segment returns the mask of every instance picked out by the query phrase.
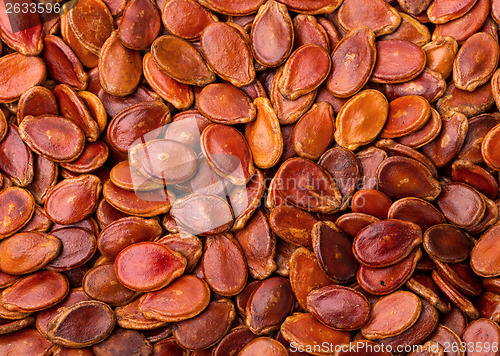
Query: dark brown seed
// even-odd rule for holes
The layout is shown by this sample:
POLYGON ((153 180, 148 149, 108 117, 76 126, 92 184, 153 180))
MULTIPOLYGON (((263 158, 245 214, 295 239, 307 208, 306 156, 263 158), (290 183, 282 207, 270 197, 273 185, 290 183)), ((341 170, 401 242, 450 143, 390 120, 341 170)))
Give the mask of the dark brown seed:
POLYGON ((441 324, 446 327, 453 332, 459 337, 461 337, 465 328, 467 327, 468 321, 466 314, 459 308, 453 305, 450 312, 442 316, 441 324))
POLYGON ((341 200, 341 195, 336 187, 332 177, 320 166, 309 160, 302 158, 292 158, 283 163, 275 176, 276 182, 276 188, 281 196, 294 205, 314 212, 332 213, 336 211, 340 208, 341 200))
POLYGON ((441 276, 454 286, 459 291, 469 296, 475 297, 479 295, 482 290, 480 278, 473 272, 469 264, 464 262, 460 263, 444 263, 436 260, 436 266, 441 276))
POLYGON ((161 22, 160 13, 155 3, 150 0, 135 0, 133 1, 129 1, 125 7, 118 28, 118 34, 123 45, 130 49, 139 51, 148 49, 160 31, 161 27, 161 22))
MULTIPOLYGON (((106 40, 101 49, 99 56, 99 77, 102 88, 109 94, 122 97, 133 93, 139 84, 142 72, 142 62, 140 52, 128 48, 124 46, 116 31, 106 40)), ((152 24, 148 21, 148 26, 152 24)))
POLYGON ((170 199, 171 199, 163 189, 158 189, 145 192, 137 191, 138 192, 133 192, 121 189, 114 185, 111 181, 107 181, 103 186, 103 195, 106 200, 111 206, 120 211, 127 214, 144 217, 152 217, 159 214, 167 213, 170 209, 170 199))
POLYGON ((34 198, 30 192, 21 188, 15 187, 11 187, 0 192, 0 213, 2 218, 0 228, 0 239, 11 235, 27 224, 33 215, 35 207, 34 198))
POLYGON ((251 151, 244 137, 239 131, 232 127, 220 124, 211 124, 203 132, 201 136, 201 143, 203 152, 210 165, 216 173, 225 178, 235 185, 243 185, 248 184, 255 171, 253 164, 251 151))
POLYGON ((412 222, 420 226, 423 232, 432 226, 438 224, 442 224, 446 222, 446 220, 442 213, 431 204, 419 198, 404 198, 398 200, 391 205, 388 214, 388 219, 397 219, 412 222))
POLYGON ((33 168, 33 156, 32 152, 19 135, 16 125, 10 124, 7 131, 6 135, 0 143, 0 170, 17 185, 24 188, 32 182, 34 173, 33 168), (11 157, 16 157, 15 164, 11 159, 11 157))
POLYGON ((180 183, 187 181, 196 173, 197 165, 197 160, 196 153, 189 147, 181 143, 171 140, 159 139, 131 146, 129 153, 129 162, 131 166, 138 170, 146 177, 150 178, 160 184, 166 185, 180 183))
POLYGON ((318 88, 328 75, 331 67, 331 60, 327 52, 322 48, 316 45, 305 45, 300 47, 292 53, 284 65, 280 76, 278 85, 281 93, 284 97, 290 100, 295 100, 302 96, 311 92, 318 88))
MULTIPOLYGON (((87 87, 88 79, 88 75, 85 71, 79 59, 67 44, 59 37, 52 35, 46 35, 44 39, 44 49, 42 55, 48 71, 52 78, 61 83, 65 83, 81 90, 83 90, 87 87)), ((48 114, 48 112, 42 114, 48 114)))
POLYGON ((58 164, 47 159, 41 156, 35 155, 33 158, 33 180, 29 186, 29 188, 34 197, 37 204, 44 204, 48 193, 57 183, 58 175, 59 171, 58 164))
POLYGON ((481 145, 487 133, 500 122, 500 114, 490 113, 492 114, 483 114, 469 119, 468 122, 469 126, 466 137, 462 146, 461 150, 458 155, 458 158, 462 160, 467 160, 475 164, 479 164, 483 162, 483 158, 481 154, 481 145))
POLYGON ((102 341, 110 335, 116 323, 116 319, 112 310, 107 304, 97 301, 83 301, 64 309, 49 322, 47 333, 49 340, 56 344, 69 347, 82 347, 94 345, 102 341))
POLYGON ((276 264, 275 260, 276 254, 276 238, 271 228, 269 221, 269 217, 259 208, 248 221, 244 228, 234 233, 235 237, 243 250, 251 277, 257 279, 265 279, 276 270, 276 264))
POLYGON ((475 242, 465 233, 459 229, 451 225, 445 224, 439 224, 431 227, 425 231, 424 235, 423 246, 427 253, 434 259, 447 263, 457 263, 466 259, 470 253, 475 242))
POLYGON ((315 290, 310 293, 307 298, 308 309, 324 324, 337 330, 344 330, 346 331, 358 329, 366 324, 370 315, 371 305, 362 294, 350 288, 341 286, 336 286, 332 285, 315 290))
POLYGON ((211 13, 208 9, 202 6, 193 0, 177 0, 173 1, 169 1, 163 6, 162 15, 162 21, 165 27, 170 33, 187 40, 195 40, 199 38, 203 29, 212 23, 218 21, 217 17, 211 13), (187 23, 183 20, 186 16, 190 16, 194 19, 196 19, 196 23, 187 23))
POLYGON ((422 307, 422 302, 415 294, 404 291, 400 291, 381 298, 373 304, 370 318, 367 324, 361 330, 362 335, 368 339, 374 340, 380 338, 385 338, 397 335, 407 330, 416 323, 421 313, 422 307))
POLYGON ((328 150, 321 156, 318 162, 332 177, 334 179, 343 199, 343 203, 342 208, 347 205, 350 199, 358 187, 358 184, 362 174, 362 168, 360 162, 354 153, 347 149, 340 147, 336 147, 328 150))
POLYGON ((414 273, 410 279, 406 282, 406 287, 427 301, 441 312, 444 313, 449 313, 451 310, 451 306, 448 300, 444 296, 438 288, 434 282, 431 277, 426 274, 420 273, 414 273))
POLYGON ((446 89, 446 83, 440 74, 426 67, 421 74, 412 80, 403 83, 393 84, 387 84, 384 86, 386 94, 390 99, 395 99, 407 95, 420 95, 432 103, 438 100, 444 93, 446 89))
POLYGON ((281 327, 280 331, 284 339, 289 342, 304 350, 308 349, 312 351, 313 345, 331 345, 334 349, 343 345, 348 344, 350 340, 350 333, 343 331, 335 330, 323 324, 313 315, 309 313, 295 313, 284 321, 281 327))
POLYGON ((170 322, 179 321, 189 319, 199 314, 206 308, 210 301, 210 290, 206 282, 192 275, 185 275, 180 277, 168 286, 159 291, 147 293, 140 299, 139 309, 147 318, 170 322))
POLYGON ((331 279, 339 283, 343 283, 349 281, 355 276, 358 264, 352 252, 352 246, 349 240, 333 223, 322 221, 315 224, 312 230, 312 239, 314 251, 320 266, 331 279))
POLYGON ((66 179, 55 186, 47 196, 45 210, 50 219, 55 222, 61 224, 70 224, 78 222, 87 218, 93 213, 97 206, 102 187, 100 179, 93 175, 82 175, 76 178, 66 179))
POLYGON ((145 241, 145 242, 136 243, 126 247, 118 254, 114 263, 116 276, 119 282, 124 286, 132 290, 143 292, 149 292, 158 290, 163 288, 169 284, 175 279, 183 274, 188 261, 179 253, 174 251, 167 246, 156 242, 145 241))
POLYGON ((106 263, 101 265, 96 265, 87 272, 83 278, 82 283, 83 289, 85 293, 89 298, 101 301, 112 306, 118 306, 126 304, 132 301, 138 294, 127 288, 120 283, 116 276, 114 265, 111 263, 106 263))
POLYGON ((84 301, 89 301, 88 297, 84 293, 82 288, 76 288, 71 290, 66 298, 60 303, 50 308, 45 310, 38 313, 36 320, 36 327, 45 337, 47 334, 47 327, 50 321, 61 311, 65 308, 73 305, 79 302, 84 301))
POLYGON ((490 350, 489 352, 486 348, 486 345, 492 345, 497 344, 500 340, 500 329, 498 324, 488 319, 481 318, 470 323, 464 331, 462 338, 464 342, 468 344, 477 345, 484 345, 485 347, 484 351, 481 347, 477 347, 472 351, 467 351, 467 354, 472 356, 487 355, 494 355, 497 351, 490 350))
POLYGON ((412 345, 418 345, 424 343, 437 327, 439 314, 438 314, 437 310, 426 301, 421 300, 422 308, 420 315, 416 322, 408 329, 402 333, 399 334, 392 337, 377 340, 377 342, 387 347, 391 347, 394 349, 399 347, 403 349, 412 345))
POLYGON ((213 122, 229 125, 243 123, 247 123, 255 120, 256 114, 256 108, 249 97, 241 90, 230 84, 222 83, 215 83, 208 85, 202 89, 196 100, 196 105, 201 114, 202 114, 213 122))
POLYGON ((436 200, 437 206, 445 216, 449 222, 463 228, 471 227, 477 224, 483 218, 486 208, 484 199, 481 196, 474 188, 462 183, 447 183, 442 186, 442 190, 440 195, 436 200))
POLYGON ((151 133, 147 136, 148 140, 159 138, 160 132, 154 130, 159 129, 170 122, 170 113, 168 107, 161 103, 156 101, 152 102, 144 102, 130 106, 123 110, 110 121, 107 131, 107 138, 113 148, 117 149, 119 152, 126 153, 134 142, 148 133, 151 133))
POLYGON ((231 353, 237 354, 249 343, 253 340, 257 338, 246 326, 242 325, 234 328, 215 346, 212 352, 213 356, 220 356, 231 355, 231 353))
POLYGON ((216 195, 200 194, 195 193, 176 200, 172 206, 170 213, 182 230, 188 233, 204 235, 216 235, 228 231, 231 227, 233 223, 233 213, 230 206, 226 200, 216 195), (205 217, 202 219, 199 217, 205 217))
POLYGON ((356 156, 361 164, 363 175, 360 181, 360 185, 359 189, 376 189, 378 185, 376 174, 377 169, 381 162, 387 158, 388 156, 385 151, 375 147, 370 147, 366 149, 357 153, 356 156))
POLYGON ((113 117, 117 115, 120 111, 133 105, 143 102, 157 102, 159 98, 156 94, 142 86, 139 86, 134 93, 125 97, 116 97, 107 93, 103 89, 99 87, 95 93, 101 101, 105 109, 109 116, 113 117))
POLYGON ((255 77, 255 70, 252 62, 253 56, 250 48, 245 37, 241 34, 237 28, 222 22, 214 22, 206 27, 201 34, 200 41, 201 50, 210 68, 215 72, 223 79, 238 87, 247 85, 254 81, 255 77), (231 65, 234 61, 238 66, 231 65))
POLYGON ((301 209, 294 207, 285 205, 281 205, 272 209, 269 219, 270 225, 273 231, 282 239, 294 245, 303 246, 308 248, 312 247, 312 239, 311 235, 314 224, 318 221, 317 217, 310 213, 301 209))
POLYGON ((41 269, 58 256, 61 251, 62 247, 61 241, 55 236, 40 232, 26 232, 22 233, 18 233, 0 242, 0 269, 2 272, 15 275, 31 273, 41 269))
POLYGON ((198 315, 188 320, 177 323, 173 333, 176 342, 183 348, 191 350, 196 350, 205 349, 217 343, 223 336, 227 334, 236 315, 235 309, 233 303, 228 299, 220 299, 210 303, 204 311, 198 315))
POLYGON ((244 254, 238 243, 231 234, 228 233, 223 235, 209 236, 206 240, 204 253, 202 259, 202 264, 205 280, 213 291, 224 296, 232 296, 241 292, 246 284, 248 276, 248 272, 244 254))
POLYGON ((370 77, 375 64, 376 55, 375 40, 375 33, 366 27, 357 27, 349 32, 340 42, 336 47, 332 54, 332 69, 329 76, 326 81, 326 87, 335 97, 347 98, 359 91, 367 82, 370 77))
POLYGON ((8 288, 3 290, 1 297, 1 302, 5 308, 12 311, 33 312, 42 310, 54 306, 65 298, 69 291, 69 284, 66 278, 61 274, 50 271, 42 271, 24 277, 16 282, 8 288))
POLYGON ((417 248, 403 260, 391 266, 380 268, 373 268, 362 265, 359 268, 357 272, 357 279, 360 286, 369 293, 376 295, 386 295, 400 288, 411 277, 422 254, 421 250, 417 248))
POLYGON ((26 116, 21 123, 19 127, 19 134, 24 141, 33 151, 42 156, 55 162, 70 162, 75 160, 83 152, 85 143, 85 136, 83 131, 72 121, 64 117, 51 115, 35 116, 26 116))
POLYGON ((334 284, 334 281, 330 279, 320 267, 314 253, 303 247, 298 247, 292 254, 289 259, 289 272, 290 284, 297 300, 300 306, 305 310, 307 310, 307 295, 313 290, 334 284))
POLYGON ((175 36, 169 35, 165 35, 157 38, 151 45, 151 53, 155 62, 164 73, 181 83, 191 85, 196 85, 203 86, 215 81, 216 77, 214 73, 209 69, 203 58, 196 48, 188 42, 175 36))
POLYGON ((151 355, 153 351, 153 347, 146 339, 142 333, 134 330, 125 330, 117 327, 107 339, 92 347, 95 356, 106 356, 115 353, 122 355, 151 355))
POLYGON ((333 109, 329 103, 322 102, 313 105, 311 109, 303 115, 295 125, 292 138, 295 152, 301 157, 307 158, 313 160, 318 160, 325 151, 330 147, 334 137, 335 126, 334 113, 333 109))
POLYGON ((498 237, 500 231, 499 227, 500 225, 496 224, 484 233, 474 247, 471 253, 471 257, 470 264, 475 273, 480 276, 486 278, 500 275, 500 261, 495 251, 500 240, 498 237))
POLYGON ((442 276, 437 270, 432 270, 432 278, 441 291, 445 294, 448 299, 457 306, 464 312, 472 319, 476 319, 479 318, 479 313, 476 308, 469 299, 456 289, 446 280, 442 276))
POLYGON ((396 40, 385 40, 376 42, 377 57, 373 71, 370 80, 377 83, 402 83, 414 79, 424 70, 426 59, 424 51, 416 45, 408 41, 396 40))
POLYGON ((162 232, 159 223, 153 219, 150 220, 137 217, 125 217, 115 221, 104 228, 99 235, 98 240, 98 247, 101 253, 108 258, 113 260, 123 248, 138 242, 147 241, 151 241, 160 236, 162 232))
POLYGON ((458 89, 452 82, 447 88, 445 94, 440 98, 436 104, 436 108, 442 116, 449 111, 454 111, 462 114, 468 117, 471 117, 485 112, 492 107, 495 103, 492 92, 492 87, 490 83, 484 84, 472 92, 465 91, 458 89))
MULTIPOLYGON (((173 337, 166 338, 171 335, 163 337, 157 341, 155 336, 154 338, 155 342, 150 336, 146 339, 152 343, 154 342, 153 349, 153 354, 156 356, 185 356, 185 350, 177 344, 173 337)), ((155 333, 164 328, 157 329, 151 330, 151 333, 155 333)), ((171 329, 171 325, 166 327, 171 329)))
POLYGON ((338 12, 338 21, 343 30, 348 31, 360 26, 366 26, 372 30, 378 36, 391 33, 400 25, 401 19, 397 11, 384 1, 378 0, 367 3, 359 0, 348 0, 343 2, 338 12))
POLYGON ((461 149, 467 134, 468 126, 468 119, 462 114, 454 112, 442 116, 442 127, 439 135, 433 141, 422 147, 422 152, 432 160, 437 167, 443 167, 451 163, 453 159, 457 156, 461 149))
POLYGON ((422 242, 422 231, 418 225, 400 220, 385 220, 370 225, 359 232, 353 242, 353 252, 355 257, 363 264, 370 267, 385 267, 396 263, 402 260, 412 252, 412 250, 422 242))
POLYGON ((294 297, 292 289, 288 281, 282 277, 272 277, 261 282, 252 293, 246 306, 246 323, 252 332, 259 335, 263 334, 267 334, 279 328, 282 323, 292 310, 294 297))
POLYGON ((389 196, 398 199, 408 197, 415 197, 427 200, 434 200, 440 194, 441 190, 438 181, 433 178, 428 168, 421 163, 415 160, 410 158, 394 156, 383 161, 377 168, 377 177, 381 190, 389 196))
POLYGON ((274 67, 283 63, 290 54, 294 40, 294 30, 292 22, 286 6, 276 1, 268 1, 260 8, 253 22, 250 37, 250 42, 255 60, 262 65, 270 67, 274 67), (274 36, 267 36, 272 32, 274 36))

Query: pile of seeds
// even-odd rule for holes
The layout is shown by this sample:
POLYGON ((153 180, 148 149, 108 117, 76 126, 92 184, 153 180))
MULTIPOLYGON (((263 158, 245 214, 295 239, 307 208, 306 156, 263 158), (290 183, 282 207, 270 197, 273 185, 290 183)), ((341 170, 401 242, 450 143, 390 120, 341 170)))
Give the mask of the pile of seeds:
POLYGON ((500 0, 81 0, 63 4, 23 8, 3 1, 0 8, 0 355, 173 356, 397 355, 499 355, 500 336, 500 240, 498 172, 500 168, 500 93, 499 44, 500 0))

